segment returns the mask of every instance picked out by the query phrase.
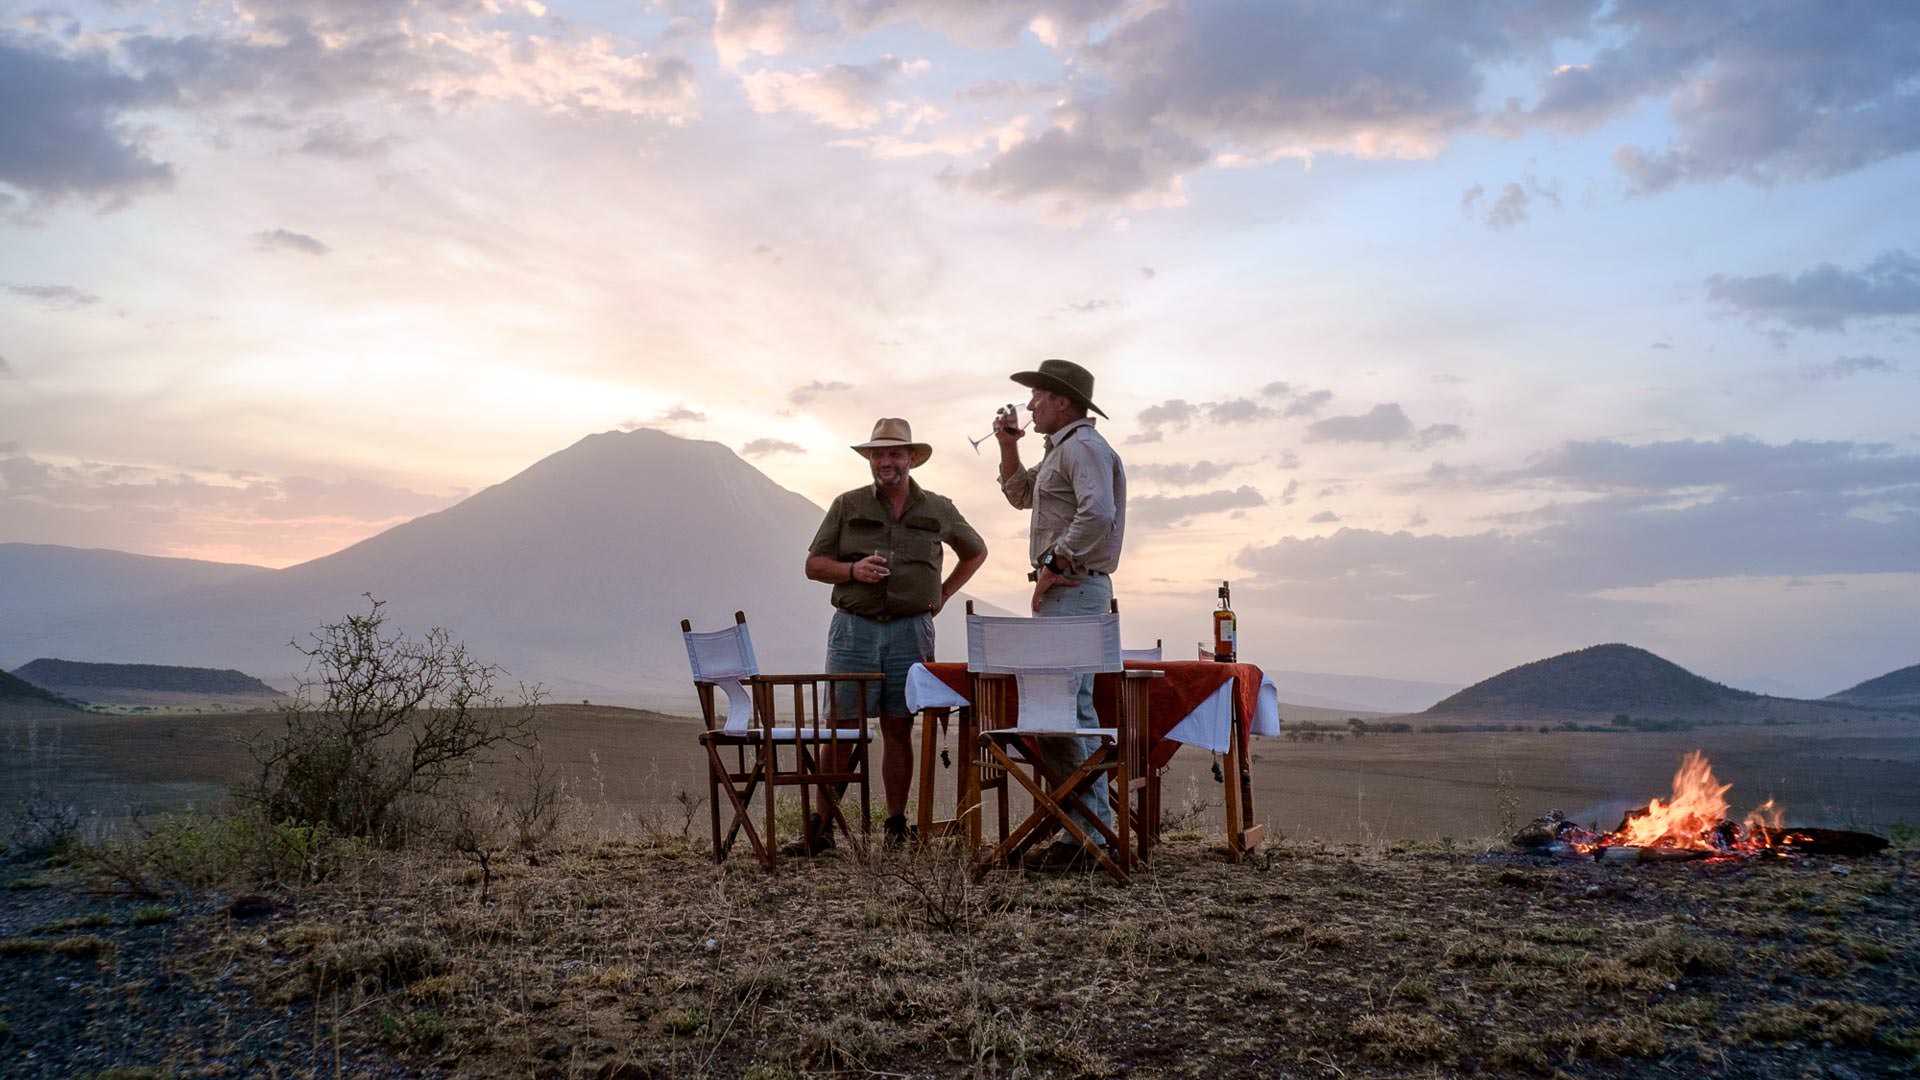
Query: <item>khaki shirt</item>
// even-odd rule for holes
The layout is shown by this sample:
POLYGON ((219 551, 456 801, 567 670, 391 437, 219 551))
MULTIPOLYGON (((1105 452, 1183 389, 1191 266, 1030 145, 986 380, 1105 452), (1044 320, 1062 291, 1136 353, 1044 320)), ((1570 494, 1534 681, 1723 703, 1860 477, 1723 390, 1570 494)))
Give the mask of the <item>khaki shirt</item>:
POLYGON ((1113 574, 1117 569, 1124 535, 1126 492, 1124 469, 1116 452, 1096 430, 1092 420, 1083 418, 1070 423, 1044 440, 1045 454, 1038 466, 1015 472, 1000 484, 1013 507, 1033 510, 1030 534, 1030 563, 1038 567, 1040 559, 1050 548, 1073 576, 1094 573, 1113 574))
POLYGON ((985 543, 947 498, 925 491, 909 477, 909 496, 898 520, 874 484, 842 493, 833 500, 808 552, 850 563, 877 553, 889 556, 890 575, 875 583, 848 581, 834 585, 830 599, 835 608, 869 618, 889 618, 928 612, 940 598, 943 543, 950 544, 963 561, 985 551, 985 543))

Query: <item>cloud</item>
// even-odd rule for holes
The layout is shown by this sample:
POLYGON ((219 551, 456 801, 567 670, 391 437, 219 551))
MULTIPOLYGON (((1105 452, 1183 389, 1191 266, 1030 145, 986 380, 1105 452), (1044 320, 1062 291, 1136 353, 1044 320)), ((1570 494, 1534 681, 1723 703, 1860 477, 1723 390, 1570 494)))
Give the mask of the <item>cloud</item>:
POLYGON ((1238 464, 1230 462, 1219 463, 1204 460, 1193 463, 1149 464, 1136 463, 1125 466, 1129 477, 1177 487, 1187 487, 1212 482, 1231 472, 1238 464))
POLYGON ((8 293, 40 301, 48 308, 54 310, 71 310, 92 305, 100 302, 100 297, 73 286, 56 285, 8 284, 3 287, 8 293))
POLYGON ((839 381, 824 381, 816 380, 789 392, 787 400, 794 406, 804 406, 810 403, 821 394, 842 392, 851 389, 851 384, 839 381))
POLYGON ((769 70, 742 75, 742 83, 754 111, 765 113, 794 111, 825 125, 845 130, 870 129, 891 113, 901 112, 885 99, 888 87, 900 77, 920 74, 931 68, 927 60, 905 61, 891 54, 864 65, 837 64, 814 70, 787 72, 769 70))
POLYGON ((1117 310, 1126 307, 1125 302, 1121 300, 1096 298, 1081 302, 1071 302, 1066 305, 1067 310, 1080 314, 1094 314, 1102 311, 1117 310))
POLYGON ((1288 418, 1313 416, 1333 400, 1333 392, 1323 389, 1309 392, 1300 396, 1288 404, 1283 411, 1283 416, 1288 418))
POLYGON ((685 422, 704 423, 707 419, 707 415, 678 403, 677 405, 664 409, 656 416, 656 421, 670 423, 685 422))
POLYGON ((759 438, 744 444, 740 449, 741 456, 758 458, 780 453, 806 453, 805 448, 794 443, 772 438, 759 438))
MULTIPOLYGON (((12 368, 9 362, 5 356, 0 355, 0 377, 9 377, 12 373, 12 368)), ((0 443, 0 452, 9 452, 15 448, 16 444, 10 443, 0 443)))
POLYGON ((1148 526, 1174 526, 1203 514, 1266 506, 1266 500, 1252 487, 1243 485, 1233 490, 1218 490, 1199 494, 1172 496, 1138 496, 1129 499, 1128 516, 1130 522, 1148 526))
POLYGON ((1206 405, 1208 421, 1217 425, 1249 423, 1272 418, 1277 415, 1275 411, 1246 398, 1240 398, 1206 405))
POLYGON ((124 53, 133 66, 178 88, 181 105, 205 109, 236 103, 269 103, 299 112, 356 101, 381 100, 405 107, 453 108, 477 100, 517 101, 567 113, 619 113, 683 119, 693 113, 697 86, 692 64, 672 53, 651 54, 607 33, 545 36, 478 27, 479 7, 368 5, 378 17, 330 22, 326 11, 317 19, 300 4, 231 29, 176 37, 140 34, 124 39, 124 53))
POLYGON ((129 76, 111 71, 107 54, 99 51, 65 52, 48 39, 29 39, 0 31, 0 182, 15 188, 36 203, 52 203, 70 197, 90 199, 111 210, 139 195, 168 187, 175 177, 170 165, 152 158, 146 136, 128 120, 139 109, 173 100, 175 89, 166 78, 129 76))
POLYGON ((1755 320, 1777 320, 1791 326, 1824 331, 1843 331, 1850 320, 1920 314, 1920 258, 1899 249, 1881 254, 1858 271, 1847 271, 1827 262, 1792 276, 1780 273, 1748 277, 1715 274, 1706 279, 1709 300, 1740 310, 1755 320))
POLYGON ((1286 398, 1292 396, 1295 391, 1291 383, 1284 381, 1275 381, 1267 384, 1261 388, 1261 396, 1286 398))
POLYGON ((1711 182, 1737 176, 1759 183, 1840 175, 1920 148, 1920 85, 1915 84, 1913 42, 1920 39, 1920 8, 1907 4, 1773 5, 1760 8, 1735 0, 1713 0, 1676 7, 1650 3, 1615 3, 1600 20, 1603 34, 1616 40, 1585 64, 1561 66, 1546 80, 1530 109, 1509 102, 1506 119, 1509 124, 1541 123, 1566 131, 1586 131, 1654 97, 1665 96, 1674 134, 1663 148, 1621 146, 1614 163, 1640 191, 1655 192, 1681 182, 1711 182))
POLYGON ((1574 491, 1641 497, 1657 503, 1674 496, 1696 497, 1704 492, 1737 497, 1784 496, 1817 496, 1851 499, 1877 498, 1889 491, 1920 486, 1920 455, 1899 455, 1882 446, 1845 441, 1765 443, 1748 436, 1730 436, 1715 441, 1681 440, 1635 445, 1606 440, 1568 442, 1541 455, 1524 468, 1464 478, 1466 482, 1493 487, 1538 483, 1574 491))
POLYGON ((1413 441, 1413 449, 1418 450, 1425 450, 1442 443, 1465 440, 1467 433, 1461 426, 1449 423, 1427 425, 1417 433, 1413 441))
POLYGON ((366 525, 393 524, 449 506, 458 496, 428 494, 355 476, 332 481, 294 474, 273 479, 244 472, 238 481, 226 470, 199 468, 183 470, 117 463, 60 464, 36 459, 11 444, 0 448, 1 509, 44 521, 51 514, 68 519, 138 519, 146 526, 169 531, 227 528, 248 523, 353 524, 362 536, 366 525))
POLYGON ((1340 520, 1339 516, 1332 511, 1322 511, 1317 513, 1308 519, 1310 524, 1320 524, 1335 523, 1340 520))
POLYGON ((900 23, 918 22, 965 44, 999 47, 1013 45, 1024 32, 1031 32, 1050 48, 1067 48, 1084 41, 1095 26, 1123 8, 1124 0, 971 0, 829 0, 804 4, 795 0, 717 0, 713 25, 715 50, 726 64, 734 65, 752 54, 777 55, 801 43, 828 43, 843 33, 866 34, 900 23))
POLYGON ((1200 415, 1200 408, 1181 399, 1172 399, 1148 407, 1137 414, 1137 422, 1143 430, 1127 439, 1128 443, 1143 443, 1161 441, 1163 429, 1184 430, 1200 415))
POLYGON ((1212 425, 1235 425, 1252 423, 1273 418, 1278 415, 1274 410, 1247 397, 1215 402, 1191 403, 1183 399, 1173 399, 1151 406, 1137 414, 1138 423, 1143 430, 1127 439, 1128 443, 1149 443, 1161 441, 1166 430, 1183 431, 1203 418, 1212 425))
POLYGON ((1842 379, 1861 374, 1892 374, 1901 371, 1900 362, 1869 355, 1843 356, 1824 364, 1806 366, 1801 372, 1807 380, 1842 379))
POLYGON ((1282 493, 1279 501, 1282 506, 1291 505, 1295 500, 1300 487, 1298 479, 1289 479, 1288 483, 1282 493))
POLYGON ((1306 0, 1273 0, 1257 4, 1149 4, 1079 52, 1077 65, 1095 77, 1077 79, 1068 101, 1050 111, 1050 127, 1005 149, 968 175, 969 188, 1012 201, 1040 195, 1068 205, 1177 202, 1182 176, 1210 163, 1252 164, 1331 152, 1366 158, 1426 158, 1436 155, 1452 135, 1477 128, 1484 69, 1541 54, 1554 36, 1584 29, 1595 3, 1577 2, 1522 8, 1504 4, 1454 6, 1321 4, 1306 0))
POLYGON ((1501 197, 1488 212, 1485 222, 1488 227, 1497 230, 1510 228, 1528 221, 1529 196, 1517 183, 1507 183, 1504 188, 1501 197))
POLYGON ((1388 403, 1376 406, 1365 415, 1329 417, 1309 425, 1306 435, 1307 441, 1393 443, 1412 437, 1414 433, 1413 423, 1397 403, 1388 403))
POLYGON ((301 153, 343 161, 361 161, 381 158, 397 140, 392 135, 369 139, 363 136, 356 127, 343 121, 330 121, 307 130, 305 141, 298 149, 301 153))
POLYGON ((1461 213, 1471 220, 1478 220, 1489 228, 1498 231, 1512 228, 1524 224, 1530 219, 1532 207, 1537 199, 1558 209, 1561 203, 1557 188, 1528 175, 1519 182, 1511 182, 1504 185, 1500 195, 1484 214, 1479 213, 1480 200, 1486 195, 1486 189, 1477 182, 1463 192, 1459 203, 1461 213))
POLYGON ((311 236, 282 228, 269 231, 256 232, 252 237, 256 248, 263 251, 287 251, 314 256, 326 255, 331 250, 326 244, 311 236))
POLYGON ((1081 115, 1031 137, 1023 137, 963 178, 966 189, 1013 202, 1039 197, 1051 199, 1062 217, 1079 213, 1086 204, 1176 204, 1180 176, 1206 163, 1212 157, 1204 147, 1176 134, 1154 134, 1130 143, 1109 139, 1090 119, 1081 115))

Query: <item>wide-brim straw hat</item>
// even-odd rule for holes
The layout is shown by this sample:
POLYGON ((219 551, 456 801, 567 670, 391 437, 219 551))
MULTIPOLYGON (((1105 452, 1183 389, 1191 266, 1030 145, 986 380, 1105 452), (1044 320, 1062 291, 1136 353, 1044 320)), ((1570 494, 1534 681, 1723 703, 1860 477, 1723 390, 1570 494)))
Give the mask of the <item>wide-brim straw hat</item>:
POLYGON ((870 439, 865 443, 853 445, 851 449, 865 457, 870 457, 870 451, 881 448, 908 447, 911 451, 911 467, 917 467, 925 463, 931 456, 932 450, 930 444, 914 441, 908 421, 900 418, 883 418, 875 422, 870 439))
POLYGON ((1010 379, 1027 387, 1044 390, 1064 395, 1105 419, 1108 415, 1093 402, 1094 375, 1079 365, 1063 359, 1047 359, 1040 363, 1038 370, 1013 373, 1010 379))

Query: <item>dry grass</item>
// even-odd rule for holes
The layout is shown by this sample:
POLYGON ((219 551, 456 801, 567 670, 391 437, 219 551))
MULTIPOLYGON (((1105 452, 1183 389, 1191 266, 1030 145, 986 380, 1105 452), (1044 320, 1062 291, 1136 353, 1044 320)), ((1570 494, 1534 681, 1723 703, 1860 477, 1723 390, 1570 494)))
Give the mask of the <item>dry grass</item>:
POLYGON ((1792 1076, 1818 1058, 1868 1074, 1914 1065, 1920 1009, 1905 990, 1920 973, 1920 910, 1903 855, 1860 864, 1844 879, 1820 865, 1522 866, 1453 852, 1281 846, 1234 867, 1203 840, 1174 841, 1128 890, 1089 874, 971 876, 951 850, 837 855, 788 863, 772 875, 740 859, 715 867, 697 849, 654 833, 575 839, 532 865, 513 863, 497 874, 493 903, 479 903, 471 869, 450 858, 391 855, 350 878, 307 887, 294 914, 221 937, 209 957, 259 998, 340 1018, 341 1039, 471 1075, 793 1077, 834 1074, 930 1076, 1437 1075, 1487 1071, 1612 1075, 1628 1062, 1644 1068, 1792 1076), (1847 912, 1838 920, 1780 914, 1795 899, 1847 912))

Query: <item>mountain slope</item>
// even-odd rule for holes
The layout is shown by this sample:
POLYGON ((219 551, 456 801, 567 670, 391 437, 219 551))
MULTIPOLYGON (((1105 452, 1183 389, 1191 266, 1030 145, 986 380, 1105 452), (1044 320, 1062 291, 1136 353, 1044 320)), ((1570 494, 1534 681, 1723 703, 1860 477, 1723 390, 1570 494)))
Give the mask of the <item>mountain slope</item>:
POLYGON ((48 707, 67 709, 78 708, 73 702, 53 692, 7 672, 0 671, 0 704, 48 707))
MULTIPOLYGON (((776 484, 722 445, 640 430, 594 434, 447 509, 404 523, 334 554, 282 570, 115 606, 107 611, 0 626, 0 665, 48 654, 109 661, 241 668, 284 688, 305 667, 288 644, 321 624, 367 608, 367 592, 387 602, 388 628, 416 635, 444 625, 479 658, 504 666, 508 690, 516 680, 544 683, 555 698, 622 702, 685 710, 693 697, 677 623, 687 617, 700 629, 722 626, 737 608, 747 611, 759 657, 766 670, 817 670, 824 657, 829 588, 803 578, 804 553, 824 510, 776 484)), ((942 618, 942 655, 955 655, 965 642, 958 602, 942 618)))
POLYGON ((1920 706, 1920 664, 1915 664, 1866 681, 1829 696, 1829 700, 1869 706, 1920 706))
POLYGON ((1622 644, 1603 644, 1518 666, 1453 694, 1427 710, 1427 715, 1489 714, 1516 711, 1663 714, 1676 710, 1709 708, 1759 700, 1760 696, 1707 680, 1646 650, 1622 644))
POLYGON ((226 694, 274 694, 273 688, 238 670, 188 667, 165 665, 94 663, 40 658, 16 669, 13 674, 38 686, 66 691, 95 688, 226 694))
POLYGON ((6 583, 0 606, 10 615, 43 612, 71 612, 101 604, 120 603, 173 593, 191 587, 232 583, 269 570, 258 566, 139 555, 103 549, 86 549, 42 544, 0 543, 0 582, 6 583))

